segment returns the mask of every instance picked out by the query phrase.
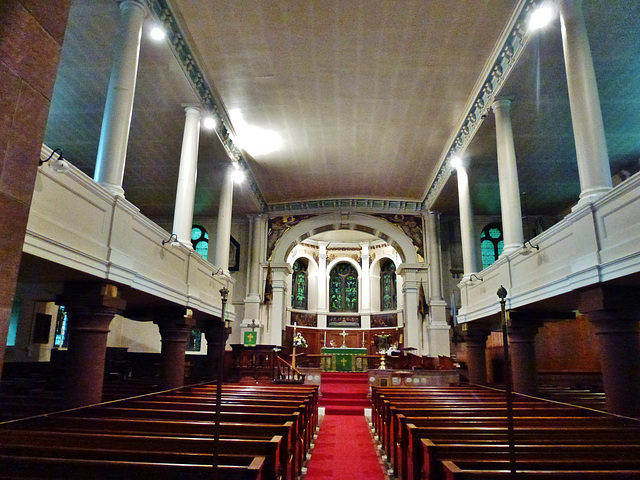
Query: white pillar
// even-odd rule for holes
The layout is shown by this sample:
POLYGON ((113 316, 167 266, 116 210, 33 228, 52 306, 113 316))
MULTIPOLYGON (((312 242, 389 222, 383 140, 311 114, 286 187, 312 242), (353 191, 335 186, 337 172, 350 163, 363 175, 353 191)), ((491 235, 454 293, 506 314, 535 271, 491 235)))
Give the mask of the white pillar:
POLYGON ((429 296, 432 303, 435 300, 443 301, 442 290, 441 264, 440 253, 440 241, 438 233, 438 221, 439 214, 430 211, 427 216, 428 224, 428 255, 430 280, 429 283, 429 296))
POLYGON ((192 227, 196 185, 201 111, 196 107, 186 107, 185 112, 185 123, 180 161, 178 181, 176 194, 173 227, 172 233, 176 234, 177 240, 185 246, 191 247, 191 233, 192 227))
POLYGON ((215 266, 224 269, 222 270, 228 273, 231 230, 233 191, 233 174, 235 170, 233 166, 229 166, 225 172, 223 178, 219 207, 217 228, 215 266))
POLYGON ((477 272, 476 247, 476 242, 473 225, 473 214, 470 196, 468 176, 464 166, 460 166, 456 168, 459 200, 460 220, 461 237, 463 258, 463 269, 464 271, 463 280, 468 280, 471 274, 477 272))
POLYGON ((327 248, 328 243, 320 241, 318 244, 319 248, 317 294, 317 308, 319 312, 325 313, 328 311, 327 290, 327 248))
POLYGON ((579 205, 590 202, 601 196, 612 188, 612 181, 602 116, 591 52, 582 10, 582 0, 558 0, 559 6, 565 64, 572 121, 573 126, 581 190, 579 205))
POLYGON ((444 355, 448 356, 450 354, 449 335, 449 325, 447 324, 446 305, 442 295, 442 279, 440 255, 440 238, 438 234, 438 214, 434 212, 429 212, 428 217, 428 241, 429 263, 429 305, 430 311, 429 318, 430 320, 426 329, 426 350, 422 354, 427 354, 431 356, 444 355))
POLYGON ((247 269, 248 280, 247 285, 247 296, 245 300, 244 318, 249 324, 252 319, 259 319, 259 313, 261 296, 260 287, 260 276, 263 247, 263 239, 266 238, 266 222, 263 215, 251 216, 250 233, 251 242, 250 249, 250 254, 247 269))
POLYGON ((124 196, 122 185, 136 83, 142 26, 147 11, 144 5, 138 1, 126 0, 120 4, 120 24, 115 43, 114 56, 105 107, 94 176, 94 180, 114 195, 124 196))
POLYGON ((503 235, 504 239, 503 255, 507 255, 520 249, 524 242, 519 184, 518 177, 514 142, 510 111, 511 107, 511 101, 507 99, 495 100, 492 106, 495 115, 497 154, 503 235))
POLYGON ((420 282, 413 280, 408 282, 405 278, 404 286, 405 308, 404 327, 405 335, 404 342, 406 347, 413 347, 417 348, 416 354, 421 355, 424 349, 421 340, 425 334, 424 330, 421 334, 421 329, 423 328, 422 321, 418 313, 418 302, 420 282))
POLYGON ((370 262, 369 243, 360 243, 361 251, 361 293, 361 302, 360 311, 362 314, 369 315, 371 311, 371 290, 370 267, 370 262))
POLYGON ((266 328, 265 332, 264 343, 270 345, 282 345, 282 337, 283 329, 286 321, 287 307, 287 278, 292 272, 292 268, 288 263, 280 264, 271 263, 272 273, 272 300, 269 304, 265 306, 265 318, 261 321, 266 328))

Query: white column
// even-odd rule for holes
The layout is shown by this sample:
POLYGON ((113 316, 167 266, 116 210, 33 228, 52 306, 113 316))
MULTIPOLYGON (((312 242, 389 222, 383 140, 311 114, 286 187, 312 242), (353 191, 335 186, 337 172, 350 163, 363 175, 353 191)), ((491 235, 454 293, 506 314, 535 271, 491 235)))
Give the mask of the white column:
POLYGON ((201 111, 196 107, 186 107, 185 112, 185 123, 180 161, 178 181, 176 194, 173 227, 172 233, 176 234, 177 240, 185 246, 191 247, 191 233, 192 227, 196 185, 201 111))
POLYGON ((360 243, 361 251, 361 292, 361 305, 360 310, 362 314, 370 315, 371 309, 371 295, 370 262, 369 243, 360 243))
POLYGON ((558 0, 559 6, 565 64, 571 113, 573 126, 581 190, 579 205, 590 202, 601 196, 612 188, 612 181, 602 116, 591 52, 582 10, 582 0, 558 0))
POLYGON ((440 252, 440 241, 438 233, 438 227, 439 215, 435 212, 430 211, 427 216, 428 224, 428 255, 430 280, 429 283, 429 295, 431 302, 435 300, 443 301, 442 290, 441 265, 440 252))
POLYGON ((264 343, 270 345, 282 345, 282 335, 284 326, 286 323, 287 307, 287 278, 292 272, 292 267, 288 264, 272 264, 272 300, 270 304, 265 307, 265 316, 268 315, 268 322, 266 317, 261 322, 267 327, 265 332, 264 343))
POLYGON ((450 355, 449 334, 449 325, 447 324, 446 303, 443 298, 442 293, 442 279, 440 255, 440 238, 438 234, 438 226, 439 214, 433 212, 429 212, 428 217, 428 241, 429 263, 429 305, 430 311, 429 318, 430 320, 426 329, 426 350, 421 353, 432 356, 445 355, 450 355))
POLYGON ((248 279, 247 286, 247 296, 245 300, 244 318, 249 324, 252 319, 258 319, 260 306, 261 295, 260 286, 260 276, 263 246, 263 240, 266 236, 266 222, 263 215, 251 216, 250 233, 251 242, 250 249, 250 255, 247 270, 248 279))
POLYGON ((422 335, 425 335, 423 331, 421 335, 421 329, 423 328, 422 321, 418 313, 418 299, 420 282, 415 280, 409 281, 405 280, 404 286, 405 308, 405 315, 404 319, 405 335, 404 342, 406 347, 413 347, 417 348, 416 354, 421 355, 423 351, 423 346, 421 340, 422 335))
POLYGON ((460 220, 461 236, 463 259, 463 269, 464 271, 463 280, 468 280, 471 274, 477 272, 476 248, 476 244, 473 225, 473 214, 470 196, 468 177, 464 166, 460 166, 456 168, 459 200, 460 220))
POLYGON ((231 230, 233 190, 233 174, 235 170, 233 166, 229 166, 225 172, 223 178, 219 207, 217 228, 215 266, 221 268, 228 273, 231 230))
POLYGON ((317 301, 318 311, 326 313, 328 311, 327 292, 327 248, 328 242, 318 242, 319 250, 318 280, 317 283, 317 301))
POLYGON ((142 25, 146 14, 146 7, 138 1, 126 0, 120 4, 120 24, 115 43, 114 56, 105 107, 94 176, 94 180, 114 195, 125 196, 122 186, 136 82, 142 25))
POLYGON ((520 249, 524 241, 520 197, 520 193, 510 111, 511 107, 511 101, 507 99, 495 100, 492 106, 495 115, 497 154, 503 235, 504 241, 503 255, 507 255, 520 249))

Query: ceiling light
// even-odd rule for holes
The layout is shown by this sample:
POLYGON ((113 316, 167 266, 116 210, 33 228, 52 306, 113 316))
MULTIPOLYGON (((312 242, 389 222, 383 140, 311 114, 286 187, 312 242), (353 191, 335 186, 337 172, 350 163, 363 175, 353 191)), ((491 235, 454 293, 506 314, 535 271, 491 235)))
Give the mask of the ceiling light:
POLYGON ((529 19, 528 27, 530 31, 534 31, 543 28, 549 24, 555 17, 556 13, 555 9, 548 3, 544 3, 539 7, 532 12, 529 19))
POLYGON ((149 35, 153 40, 158 41, 162 40, 164 39, 166 35, 165 30, 161 28, 162 27, 154 26, 151 30, 149 35))
POLYGON ((253 156, 257 156, 267 154, 277 150, 282 146, 282 138, 277 132, 247 124, 242 114, 238 109, 234 109, 229 112, 236 134, 234 141, 238 146, 253 156))
POLYGON ((210 116, 206 116, 203 120, 203 124, 204 128, 208 130, 213 130, 216 126, 217 124, 216 119, 210 116))
POLYGON ((233 173, 232 174, 232 178, 234 183, 242 183, 245 179, 245 174, 240 168, 237 164, 234 164, 235 169, 233 173))

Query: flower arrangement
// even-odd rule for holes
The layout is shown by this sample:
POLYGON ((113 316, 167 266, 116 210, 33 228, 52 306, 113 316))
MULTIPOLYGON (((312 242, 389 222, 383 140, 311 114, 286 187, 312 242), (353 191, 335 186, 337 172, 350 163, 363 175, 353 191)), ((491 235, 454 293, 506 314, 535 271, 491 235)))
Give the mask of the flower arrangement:
POLYGON ((293 347, 300 348, 307 348, 307 343, 303 336, 298 332, 295 336, 293 340, 293 347))

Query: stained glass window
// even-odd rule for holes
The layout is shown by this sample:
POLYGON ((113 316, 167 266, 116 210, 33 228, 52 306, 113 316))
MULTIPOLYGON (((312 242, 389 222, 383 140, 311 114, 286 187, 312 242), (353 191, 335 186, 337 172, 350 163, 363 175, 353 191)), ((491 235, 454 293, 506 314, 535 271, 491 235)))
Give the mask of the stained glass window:
POLYGON ((293 309, 307 309, 308 276, 307 271, 308 264, 306 259, 302 258, 298 258, 293 265, 292 288, 292 295, 291 304, 293 309))
POLYGON ((203 257, 207 261, 209 236, 205 228, 199 225, 192 225, 191 239, 193 248, 203 257))
POLYGON ((329 307, 331 312, 358 312, 358 277, 357 272, 354 266, 346 262, 337 264, 332 270, 330 274, 329 286, 330 290, 330 303, 329 307))
POLYGON ((396 280, 395 265, 393 261, 387 258, 381 265, 380 283, 381 305, 381 310, 393 310, 397 308, 396 280))
POLYGON ((68 340, 67 329, 68 319, 66 309, 64 306, 59 306, 56 322, 55 336, 54 343, 54 347, 61 348, 67 348, 68 344, 68 340))
POLYGON ((494 263, 502 252, 503 250, 504 242, 501 227, 499 224, 488 224, 483 230, 481 236, 481 243, 482 265, 483 269, 494 263))
POLYGON ((201 351, 202 332, 200 329, 192 329, 188 342, 187 351, 201 351))

